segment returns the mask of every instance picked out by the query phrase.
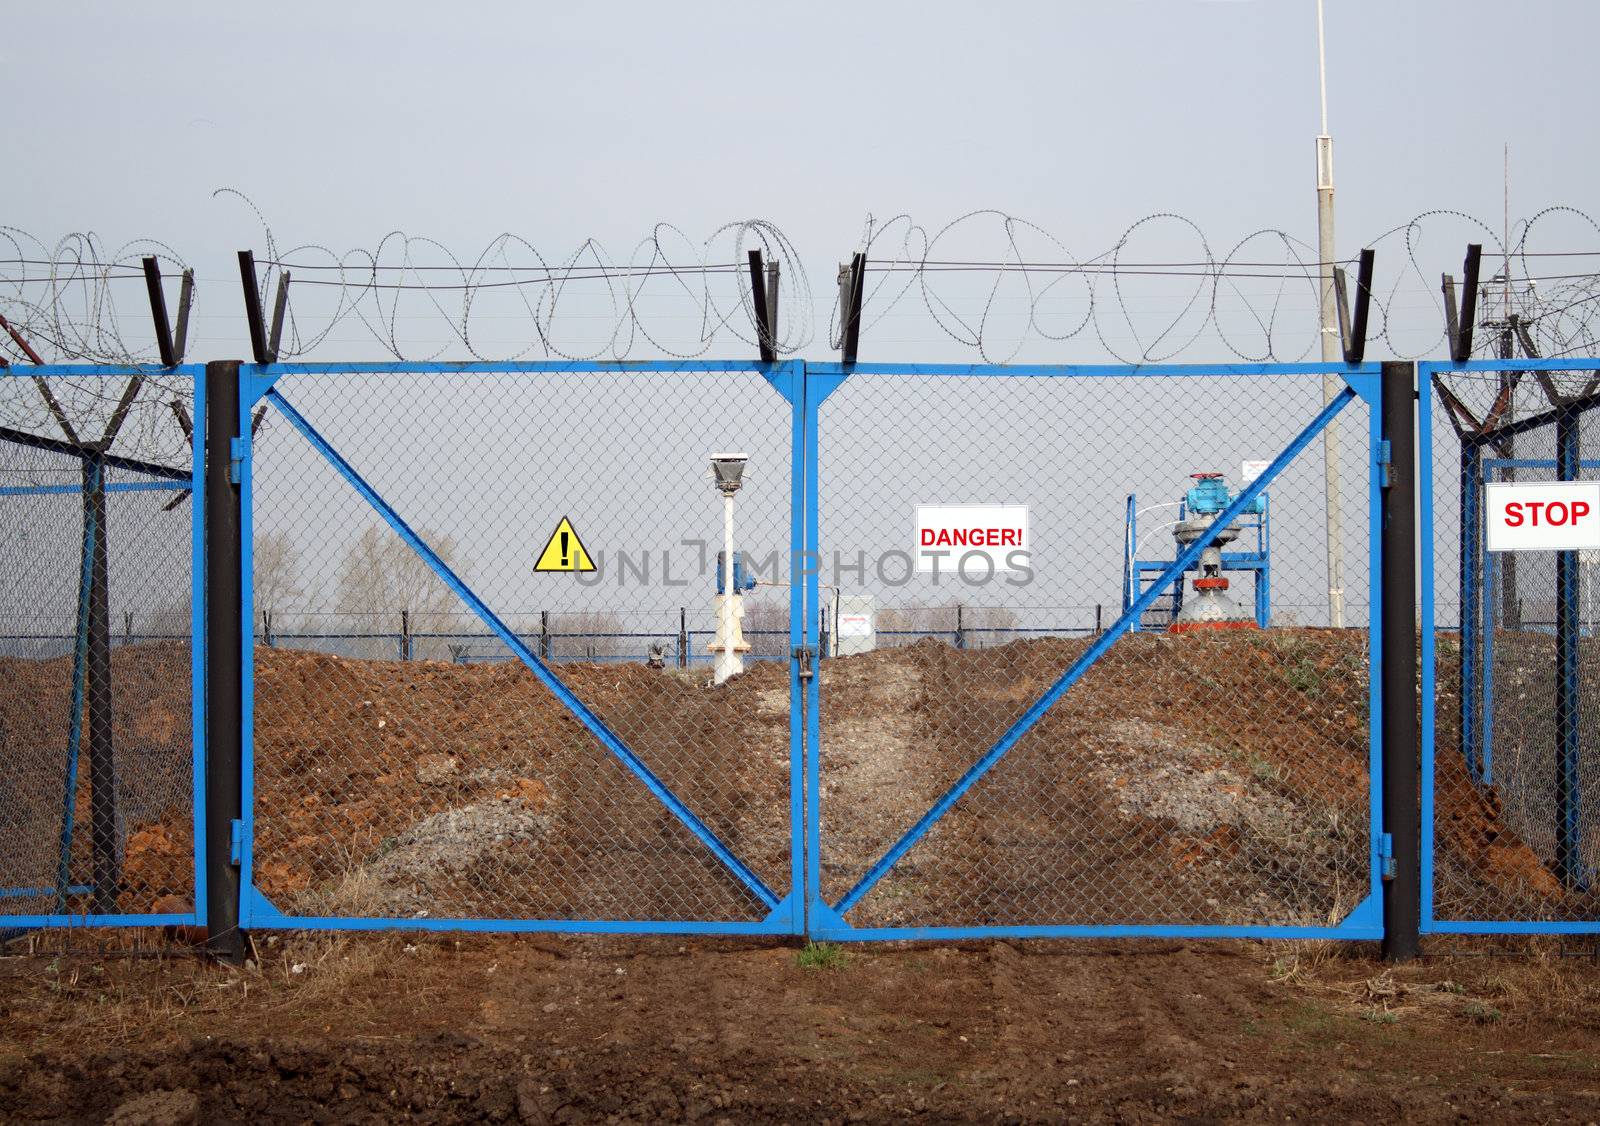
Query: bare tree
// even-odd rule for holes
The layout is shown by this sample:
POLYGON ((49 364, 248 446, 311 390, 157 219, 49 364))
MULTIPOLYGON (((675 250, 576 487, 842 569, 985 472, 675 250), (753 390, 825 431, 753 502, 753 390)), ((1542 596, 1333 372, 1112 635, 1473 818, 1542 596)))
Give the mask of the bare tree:
MULTIPOLYGON (((349 548, 340 566, 337 580, 336 609, 342 614, 357 617, 360 632, 399 632, 401 611, 408 612, 412 635, 446 631, 458 600, 417 553, 390 530, 369 525, 349 548)), ((452 570, 461 571, 454 561, 456 546, 454 538, 419 529, 418 534, 452 570)), ((443 639, 416 638, 411 654, 418 659, 448 659, 447 642, 443 639)), ((374 646, 371 656, 389 658, 396 656, 398 651, 386 642, 374 646)))
POLYGON ((275 629, 282 630, 286 626, 281 615, 305 593, 299 584, 297 552, 292 538, 284 531, 269 531, 254 537, 252 582, 254 606, 257 614, 273 614, 275 629))
POLYGON ((788 655, 789 608, 787 604, 773 601, 757 601, 748 603, 742 625, 745 640, 751 647, 749 657, 782 657, 788 655))

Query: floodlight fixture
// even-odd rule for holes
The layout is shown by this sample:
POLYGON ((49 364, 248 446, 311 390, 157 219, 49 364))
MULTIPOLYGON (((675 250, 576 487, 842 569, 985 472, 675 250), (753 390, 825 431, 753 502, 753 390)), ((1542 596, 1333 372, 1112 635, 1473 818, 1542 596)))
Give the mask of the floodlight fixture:
POLYGON ((710 456, 710 461, 713 474, 717 487, 724 496, 730 497, 740 489, 742 482, 742 475, 749 456, 745 453, 717 453, 710 456))

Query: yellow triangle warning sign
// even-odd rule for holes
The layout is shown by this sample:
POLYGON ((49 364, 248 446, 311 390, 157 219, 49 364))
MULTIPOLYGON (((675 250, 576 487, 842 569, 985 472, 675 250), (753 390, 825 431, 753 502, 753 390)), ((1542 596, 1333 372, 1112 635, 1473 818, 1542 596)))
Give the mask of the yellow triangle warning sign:
POLYGON ((540 554, 534 568, 535 572, 590 572, 597 570, 568 518, 563 518, 540 554))

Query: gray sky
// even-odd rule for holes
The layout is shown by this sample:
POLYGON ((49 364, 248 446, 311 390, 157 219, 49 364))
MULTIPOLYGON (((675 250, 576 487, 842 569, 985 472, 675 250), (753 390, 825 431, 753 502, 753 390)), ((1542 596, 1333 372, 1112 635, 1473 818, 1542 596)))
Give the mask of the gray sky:
MULTIPOLYGON (((1128 224, 1153 211, 1181 211, 1204 228, 1217 254, 1257 227, 1281 227, 1314 244, 1315 12, 1313 0, 1137 0, 999 5, 811 3, 773 20, 747 5, 441 5, 284 3, 265 9, 206 4, 26 5, 11 11, 0 63, 7 92, 9 188, 0 219, 50 240, 68 231, 95 229, 111 244, 142 235, 167 240, 197 268, 203 283, 196 359, 239 351, 233 249, 261 240, 242 206, 210 196, 217 186, 238 186, 257 201, 285 245, 371 246, 392 228, 435 238, 469 256, 502 231, 516 231, 556 257, 593 235, 622 257, 655 221, 673 221, 697 239, 735 218, 770 218, 800 247, 820 304, 832 300, 832 265, 855 248, 865 216, 909 212, 930 229, 972 208, 996 207, 1041 223, 1081 255, 1104 250, 1128 224)), ((1328 14, 1329 92, 1336 149, 1341 254, 1427 208, 1459 208, 1499 223, 1502 143, 1512 142, 1512 215, 1555 202, 1586 204, 1596 159, 1577 142, 1593 96, 1587 56, 1600 28, 1600 10, 1589 4, 1333 0, 1328 14), (1493 56, 1507 42, 1537 65, 1499 66, 1493 56)), ((944 339, 928 322, 879 336, 902 359, 944 339)), ((1437 269, 1461 256, 1452 237, 1437 269)), ((338 354, 376 359, 375 344, 338 354)))
MULTIPOLYGON (((833 266, 857 247, 865 218, 908 212, 931 231, 971 209, 999 208, 1044 226, 1082 258, 1101 252, 1143 215, 1173 210, 1200 225, 1218 257, 1252 230, 1277 226, 1314 245, 1314 135, 1318 132, 1314 0, 1126 0, 1116 3, 807 5, 771 22, 750 6, 590 5, 281 4, 270 12, 214 5, 29 5, 10 14, 0 64, 8 97, 9 186, 0 219, 51 242, 69 231, 96 230, 109 249, 137 236, 165 240, 197 268, 201 287, 191 360, 245 353, 232 251, 264 244, 254 217, 238 201, 212 197, 224 185, 250 195, 284 244, 371 248, 391 229, 436 239, 469 259, 500 232, 515 231, 557 261, 592 236, 623 261, 657 221, 673 222, 695 240, 736 219, 767 218, 788 234, 808 269, 819 312, 809 358, 824 359, 833 266)), ((1593 99, 1589 60, 1600 12, 1591 4, 1330 0, 1328 18, 1330 125, 1335 138, 1341 256, 1427 209, 1460 209, 1500 226, 1503 144, 1511 142, 1513 218, 1553 203, 1590 204, 1596 159, 1581 143, 1593 99), (1509 42, 1529 64, 1500 66, 1492 54, 1509 42)), ((1109 460, 1040 482, 1035 505, 1087 475, 1100 503, 1092 545, 1079 540, 1032 598, 1058 606, 1114 599, 1125 495, 1175 497, 1187 472, 1270 454, 1315 408, 1275 401, 1234 422, 1238 449, 1174 444, 1193 410, 1130 416, 1118 424, 1135 445, 1165 443, 1173 464, 1109 460)), ((1425 275, 1400 285, 1422 350, 1438 328, 1432 305, 1439 270, 1457 268, 1467 229, 1446 222, 1423 248, 1425 275)), ((975 359, 922 315, 868 333, 864 359, 975 359)), ((690 512, 714 518, 697 477, 676 501, 651 502, 672 527, 653 537, 609 538, 593 514, 581 526, 601 550, 674 543, 690 512)), ((844 396, 832 409, 879 461, 911 464, 916 433, 893 431, 844 396)), ((501 555, 478 556, 477 576, 517 572, 571 500, 530 510, 501 555)), ((899 545, 905 528, 852 519, 850 493, 832 500, 830 542, 876 550, 899 545)), ((1294 568, 1279 573, 1282 604, 1315 601, 1321 526, 1307 518, 1294 568)), ((890 481, 877 501, 908 519, 913 503, 1002 500, 1004 473, 962 495, 926 496, 890 481)), ((769 507, 748 507, 763 547, 784 546, 787 508, 780 468, 769 507)), ((1359 419, 1352 414, 1345 449, 1353 528, 1364 502, 1359 419)), ((385 359, 378 343, 349 324, 318 356, 385 359)), ((1189 248, 1173 224, 1154 229, 1133 257, 1179 255, 1189 248)), ((1275 495, 1320 503, 1320 482, 1308 461, 1275 495)), ((422 315, 406 331, 456 357, 444 319, 422 315)), ((448 446, 477 422, 468 415, 432 420, 431 444, 448 446)), ((1089 336, 1024 358, 1103 359, 1089 336)), ((123 309, 130 338, 146 339, 146 311, 136 282, 123 309)), ((1048 463, 1060 430, 1053 424, 1016 451, 1048 463)), ((648 429, 614 436, 617 459, 651 447, 648 429)), ((1393 239, 1381 251, 1380 287, 1393 283, 1403 264, 1393 239)), ((1364 542, 1351 542, 1350 586, 1357 599, 1364 542)), ((781 426, 761 459, 783 466, 787 452, 781 426)), ((1003 253, 979 235, 958 248, 979 258, 1003 253)), ((519 605, 537 605, 521 577, 504 592, 519 605)), ((695 417, 688 400, 654 421, 695 417)), ((754 351, 731 341, 708 354, 742 356, 754 351)), ((322 544, 321 566, 337 565, 336 545, 322 544)), ((1158 311, 1181 297, 1145 294, 1158 311)), ((1229 358, 1213 347, 1182 359, 1229 358)))

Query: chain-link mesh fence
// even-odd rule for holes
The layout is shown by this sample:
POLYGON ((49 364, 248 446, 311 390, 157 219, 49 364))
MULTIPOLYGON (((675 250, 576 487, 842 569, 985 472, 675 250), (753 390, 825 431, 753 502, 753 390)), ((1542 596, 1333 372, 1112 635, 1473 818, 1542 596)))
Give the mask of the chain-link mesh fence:
POLYGON ((709 834, 776 900, 790 887, 790 694, 788 664, 754 657, 788 652, 792 407, 756 372, 592 372, 380 375, 293 373, 274 389, 291 406, 705 828, 700 835, 546 687, 277 405, 268 405, 251 454, 255 645, 252 880, 283 912, 304 916, 532 919, 760 921, 773 904, 718 855, 709 834), (736 550, 746 553, 759 584, 745 593, 745 629, 755 636, 743 676, 713 687, 706 667, 724 512, 707 457, 731 449, 750 455, 735 507, 736 550), (564 518, 595 565, 594 572, 537 572, 534 566, 564 518))
MULTIPOLYGON (((191 689, 192 505, 187 465, 152 464, 150 472, 114 452, 105 457, 42 426, 29 431, 7 430, 0 438, 0 916, 188 915, 195 910, 195 766, 191 689)), ((0 392, 18 399, 34 395, 35 387, 9 379, 0 392)), ((139 444, 112 446, 145 452, 139 444)))
POLYGON ((1188 491, 1223 486, 1235 497, 1248 476, 1288 447, 1325 405, 1317 375, 1041 378, 995 374, 971 378, 854 374, 823 403, 819 422, 822 579, 867 602, 891 628, 937 614, 953 632, 957 613, 980 640, 957 647, 954 633, 825 661, 821 687, 821 894, 855 926, 1178 924, 1333 926, 1372 891, 1369 676, 1370 410, 1357 399, 1334 420, 1334 542, 1342 555, 1342 623, 1330 606, 1323 441, 1312 442, 1268 488, 1271 531, 1265 571, 1248 569, 1249 536, 1224 544, 1220 575, 1189 571, 1177 631, 1171 615, 1121 639, 855 903, 848 899, 871 866, 983 756, 1121 613, 1131 560, 1175 560, 1185 519, 1211 519, 1188 491), (1031 544, 1027 566, 995 571, 980 562, 957 573, 955 550, 941 576, 919 568, 919 506, 1024 506, 1031 544), (1130 513, 1170 504, 1167 517, 1147 516, 1130 549, 1130 513), (1270 583, 1266 629, 1255 623, 1255 582, 1270 583))
POLYGON ((1593 552, 1487 550, 1488 487, 1499 483, 1535 484, 1600 478, 1600 404, 1593 372, 1530 372, 1509 365, 1506 372, 1437 372, 1431 386, 1436 676, 1432 850, 1434 918, 1450 922, 1573 922, 1600 918, 1595 882, 1600 868, 1600 657, 1595 604, 1600 556, 1593 552))

